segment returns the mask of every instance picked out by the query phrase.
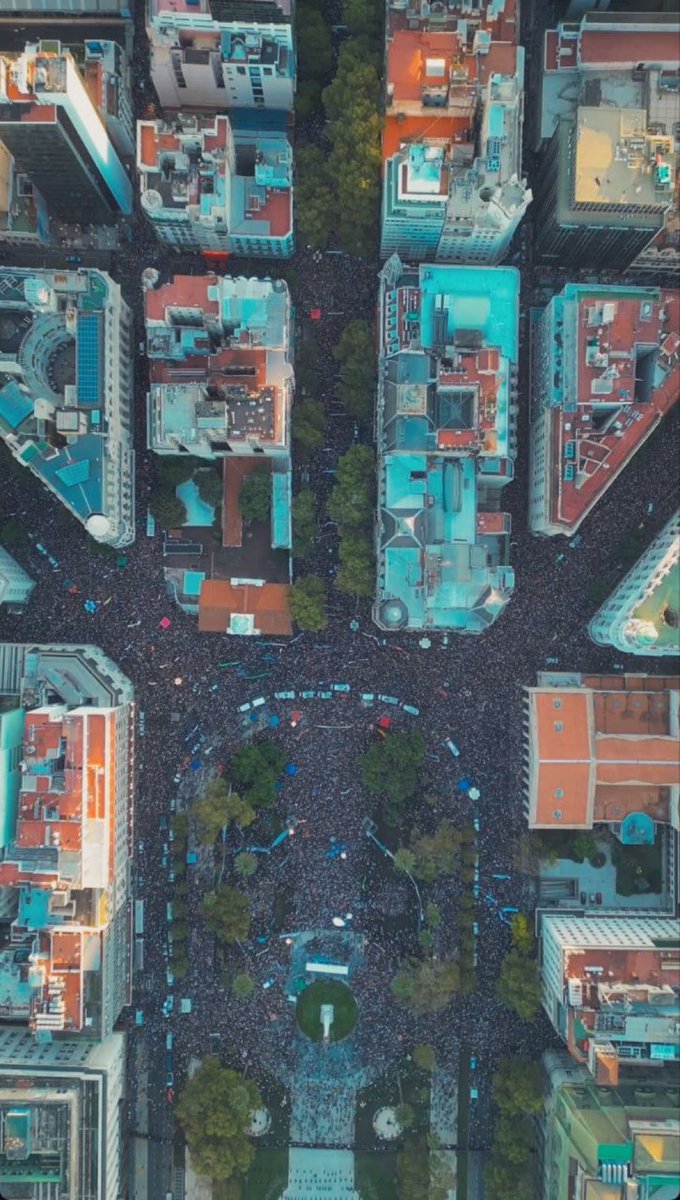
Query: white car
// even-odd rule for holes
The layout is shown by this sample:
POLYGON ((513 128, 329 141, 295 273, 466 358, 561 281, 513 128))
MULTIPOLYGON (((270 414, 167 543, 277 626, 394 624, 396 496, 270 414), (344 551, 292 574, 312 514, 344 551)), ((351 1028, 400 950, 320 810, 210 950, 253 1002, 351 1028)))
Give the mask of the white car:
POLYGON ((449 738, 444 743, 446 747, 451 753, 456 758, 460 756, 460 751, 456 744, 449 738))
POLYGON ((178 785, 181 781, 181 773, 179 772, 173 777, 173 782, 178 785))

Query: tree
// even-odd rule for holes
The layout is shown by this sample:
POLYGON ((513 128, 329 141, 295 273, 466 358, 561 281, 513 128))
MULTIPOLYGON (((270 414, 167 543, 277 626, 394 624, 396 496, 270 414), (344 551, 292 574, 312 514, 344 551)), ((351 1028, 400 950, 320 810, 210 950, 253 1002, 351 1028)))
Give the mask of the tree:
POLYGON ((216 1180, 226 1180, 246 1173, 253 1160, 255 1151, 246 1133, 250 1112, 262 1106, 262 1099, 256 1084, 235 1071, 223 1067, 215 1057, 206 1057, 195 1073, 185 1084, 177 1100, 176 1117, 183 1129, 194 1167, 198 1173, 216 1180))
POLYGON ((412 850, 407 847, 399 847, 395 852, 393 858, 393 864, 396 869, 410 873, 412 873, 415 863, 415 856, 412 850))
POLYGON ((407 1130, 413 1125, 415 1118, 415 1112, 412 1106, 405 1101, 395 1107, 395 1117, 402 1130, 407 1130))
POLYGON ((244 798, 253 809, 272 804, 277 796, 276 784, 286 759, 285 752, 272 740, 265 740, 245 746, 235 753, 232 760, 232 776, 237 786, 243 790, 244 798))
POLYGON ((342 532, 347 530, 366 531, 372 527, 373 517, 373 495, 375 479, 375 468, 373 450, 366 446, 353 446, 338 461, 335 485, 330 495, 328 509, 332 520, 336 521, 342 532))
POLYGON ((320 576, 308 575, 299 578, 289 589, 289 604, 292 617, 300 629, 318 631, 325 629, 328 624, 326 612, 326 589, 324 581, 320 576))
POLYGON ((336 192, 336 202, 334 228, 341 247, 350 253, 365 255, 374 253, 379 220, 381 153, 380 78, 378 72, 378 46, 372 47, 366 37, 354 37, 345 42, 340 49, 335 79, 324 91, 322 97, 329 123, 328 136, 332 148, 327 165, 327 174, 336 192))
POLYGON ((392 981, 392 991, 398 1001, 411 1009, 416 1016, 431 1014, 441 1011, 449 1004, 458 989, 459 973, 457 964, 450 961, 432 960, 420 961, 411 959, 403 961, 392 981))
POLYGON ((189 926, 187 922, 182 920, 177 920, 172 924, 173 939, 173 943, 180 942, 187 942, 189 931, 189 926))
POLYGON ((432 882, 444 873, 452 872, 455 866, 460 844, 460 835, 449 820, 443 820, 432 835, 416 834, 412 837, 411 847, 415 855, 414 874, 425 882, 432 882))
POLYGON ((306 146, 296 150, 296 209, 299 239, 303 245, 308 245, 316 249, 326 249, 335 222, 336 201, 323 154, 316 146, 306 146))
POLYGON ((173 491, 176 487, 192 478, 196 470, 205 467, 205 460, 189 455, 164 456, 154 457, 155 474, 162 488, 173 491))
POLYGON ((5 547, 10 548, 15 547, 22 543, 26 538, 26 533, 24 528, 20 522, 13 518, 8 518, 2 525, 0 529, 0 544, 5 547))
POLYGON ((368 538, 362 534, 352 533, 344 533, 341 538, 339 549, 340 566, 335 581, 337 588, 346 593, 365 598, 373 596, 376 584, 375 569, 375 559, 372 545, 368 538))
POLYGON ((296 386, 304 392, 314 390, 317 384, 321 367, 321 351, 317 337, 312 326, 308 323, 304 326, 296 348, 295 369, 296 386))
POLYGON ((255 986, 254 981, 250 974, 244 972, 236 974, 232 981, 232 993, 238 998, 249 998, 253 993, 255 986))
POLYGON ((242 852, 237 857, 235 861, 235 872, 239 877, 244 878, 250 877, 256 872, 258 865, 258 860, 257 855, 247 852, 242 852))
POLYGON ((535 941, 533 932, 529 920, 525 914, 518 913, 511 916, 511 937, 513 947, 521 954, 529 956, 533 953, 535 941))
POLYGON ((233 821, 241 828, 247 827, 255 819, 255 814, 249 802, 230 789, 229 783, 222 776, 209 782, 206 786, 202 795, 194 806, 194 814, 197 820, 199 837, 202 843, 208 845, 214 842, 224 828, 233 821))
POLYGON ((317 400, 306 398, 295 404, 292 410, 292 436, 302 451, 306 459, 321 446, 323 442, 325 426, 325 412, 322 404, 317 400))
POLYGON ((434 1049, 430 1044, 424 1043, 419 1043, 414 1046, 412 1056, 416 1065, 423 1070, 432 1071, 436 1065, 436 1057, 434 1049))
POLYGON ((206 921, 207 928, 221 941, 231 943, 244 939, 249 935, 251 920, 251 909, 248 897, 236 887, 220 886, 216 890, 206 893, 201 904, 201 912, 206 921))
POLYGON ((293 548, 294 556, 301 559, 307 558, 313 549, 313 542, 317 532, 317 525, 316 508, 314 494, 310 488, 303 488, 292 500, 293 548))
POLYGON ((299 3, 297 11, 297 49, 299 77, 302 81, 324 81, 331 75, 333 60, 333 52, 330 26, 318 9, 309 3, 299 3))
POLYGON ((360 760, 363 780, 366 787, 373 794, 387 797, 386 816, 390 824, 398 824, 402 817, 405 806, 415 793, 419 782, 419 771, 425 757, 425 744, 420 732, 394 733, 387 738, 373 744, 360 760))
POLYGON ((401 1152, 397 1154, 396 1165, 397 1200, 446 1200, 455 1183, 453 1175, 444 1156, 434 1148, 429 1150, 427 1140, 423 1137, 407 1139, 401 1152))
POLYGON ((441 912, 438 906, 434 903, 428 903, 425 912, 425 919, 426 923, 431 929, 435 930, 439 928, 441 924, 441 912))
POLYGON ((511 1116, 502 1113, 496 1127, 493 1152, 501 1161, 514 1164, 517 1168, 527 1164, 530 1155, 535 1141, 533 1128, 530 1120, 522 1114, 515 1113, 511 1116))
POLYGON ((508 1007, 514 1010, 523 1020, 532 1021, 539 1011, 541 1000, 541 990, 538 977, 538 969, 535 961, 513 950, 504 959, 496 986, 496 992, 500 1000, 508 1007))
POLYGON ((357 37, 365 37, 375 42, 380 37, 381 31, 382 13, 381 6, 374 0, 343 0, 343 21, 352 36, 357 37))
POLYGON ((159 488, 152 493, 149 503, 149 509, 160 526, 165 529, 176 528, 184 525, 187 518, 187 511, 184 502, 172 491, 166 488, 159 488))
POLYGON ((543 1070, 540 1062, 517 1057, 504 1057, 498 1061, 497 1069, 493 1077, 493 1097, 501 1111, 511 1116, 517 1114, 537 1114, 543 1110, 544 1077, 543 1070))
POLYGON ((517 1166, 493 1156, 488 1161, 485 1173, 486 1195, 489 1200, 529 1200, 535 1193, 527 1178, 527 1172, 518 1171, 517 1166))
POLYGON ((218 469, 213 467, 196 472, 194 479, 200 498, 207 504, 215 508, 222 502, 223 494, 223 481, 221 473, 218 469))
POLYGON ((353 320, 346 327, 333 353, 340 364, 338 395, 348 413, 358 421, 367 422, 372 418, 373 413, 376 383, 374 338, 370 323, 363 320, 353 320))
POLYGON ((249 521, 264 522, 268 520, 270 515, 272 498, 272 485, 271 474, 268 466, 262 465, 247 475, 242 484, 238 502, 240 511, 244 520, 249 521))

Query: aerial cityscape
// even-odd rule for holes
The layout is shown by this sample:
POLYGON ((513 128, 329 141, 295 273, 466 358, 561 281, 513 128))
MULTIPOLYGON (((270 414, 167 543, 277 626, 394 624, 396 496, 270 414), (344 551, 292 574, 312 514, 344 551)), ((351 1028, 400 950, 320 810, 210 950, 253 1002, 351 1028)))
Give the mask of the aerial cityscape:
POLYGON ((0 1200, 680 1200, 680 11, 676 0, 0 0, 0 1200))

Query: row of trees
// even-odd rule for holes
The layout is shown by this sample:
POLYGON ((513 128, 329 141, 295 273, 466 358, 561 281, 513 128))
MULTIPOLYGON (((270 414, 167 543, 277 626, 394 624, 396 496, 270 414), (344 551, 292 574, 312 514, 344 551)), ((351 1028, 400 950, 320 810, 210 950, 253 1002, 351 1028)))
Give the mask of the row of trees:
POLYGON ((244 1176, 254 1159, 255 1151, 247 1132, 251 1113, 263 1104, 257 1084, 238 1072, 224 1067, 215 1056, 203 1059, 197 1071, 185 1084, 179 1096, 175 1110, 177 1119, 183 1130, 194 1167, 199 1174, 217 1181, 226 1181, 244 1176))
POLYGON ((536 955, 536 942, 529 920, 524 914, 518 913, 513 916, 511 923, 512 949, 504 958, 496 987, 498 997, 508 1007, 512 1009, 523 1019, 527 1021, 534 1020, 540 1010, 541 992, 536 955))
POLYGON ((486 1168, 486 1189, 489 1200, 523 1200, 533 1193, 531 1163, 535 1142, 535 1128, 533 1119, 543 1110, 543 1072, 540 1063, 528 1061, 524 1058, 507 1057, 499 1061, 498 1068, 493 1078, 493 1095, 498 1111, 493 1144, 486 1168))

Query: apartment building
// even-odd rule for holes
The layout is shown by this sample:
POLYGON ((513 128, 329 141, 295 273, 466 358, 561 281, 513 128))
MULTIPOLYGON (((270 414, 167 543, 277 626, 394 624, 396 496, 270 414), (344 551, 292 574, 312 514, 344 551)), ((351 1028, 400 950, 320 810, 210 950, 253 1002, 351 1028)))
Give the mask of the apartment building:
POLYGON ((0 605, 7 605, 12 609, 17 610, 26 604, 35 586, 35 582, 12 557, 4 547, 0 546, 0 605))

